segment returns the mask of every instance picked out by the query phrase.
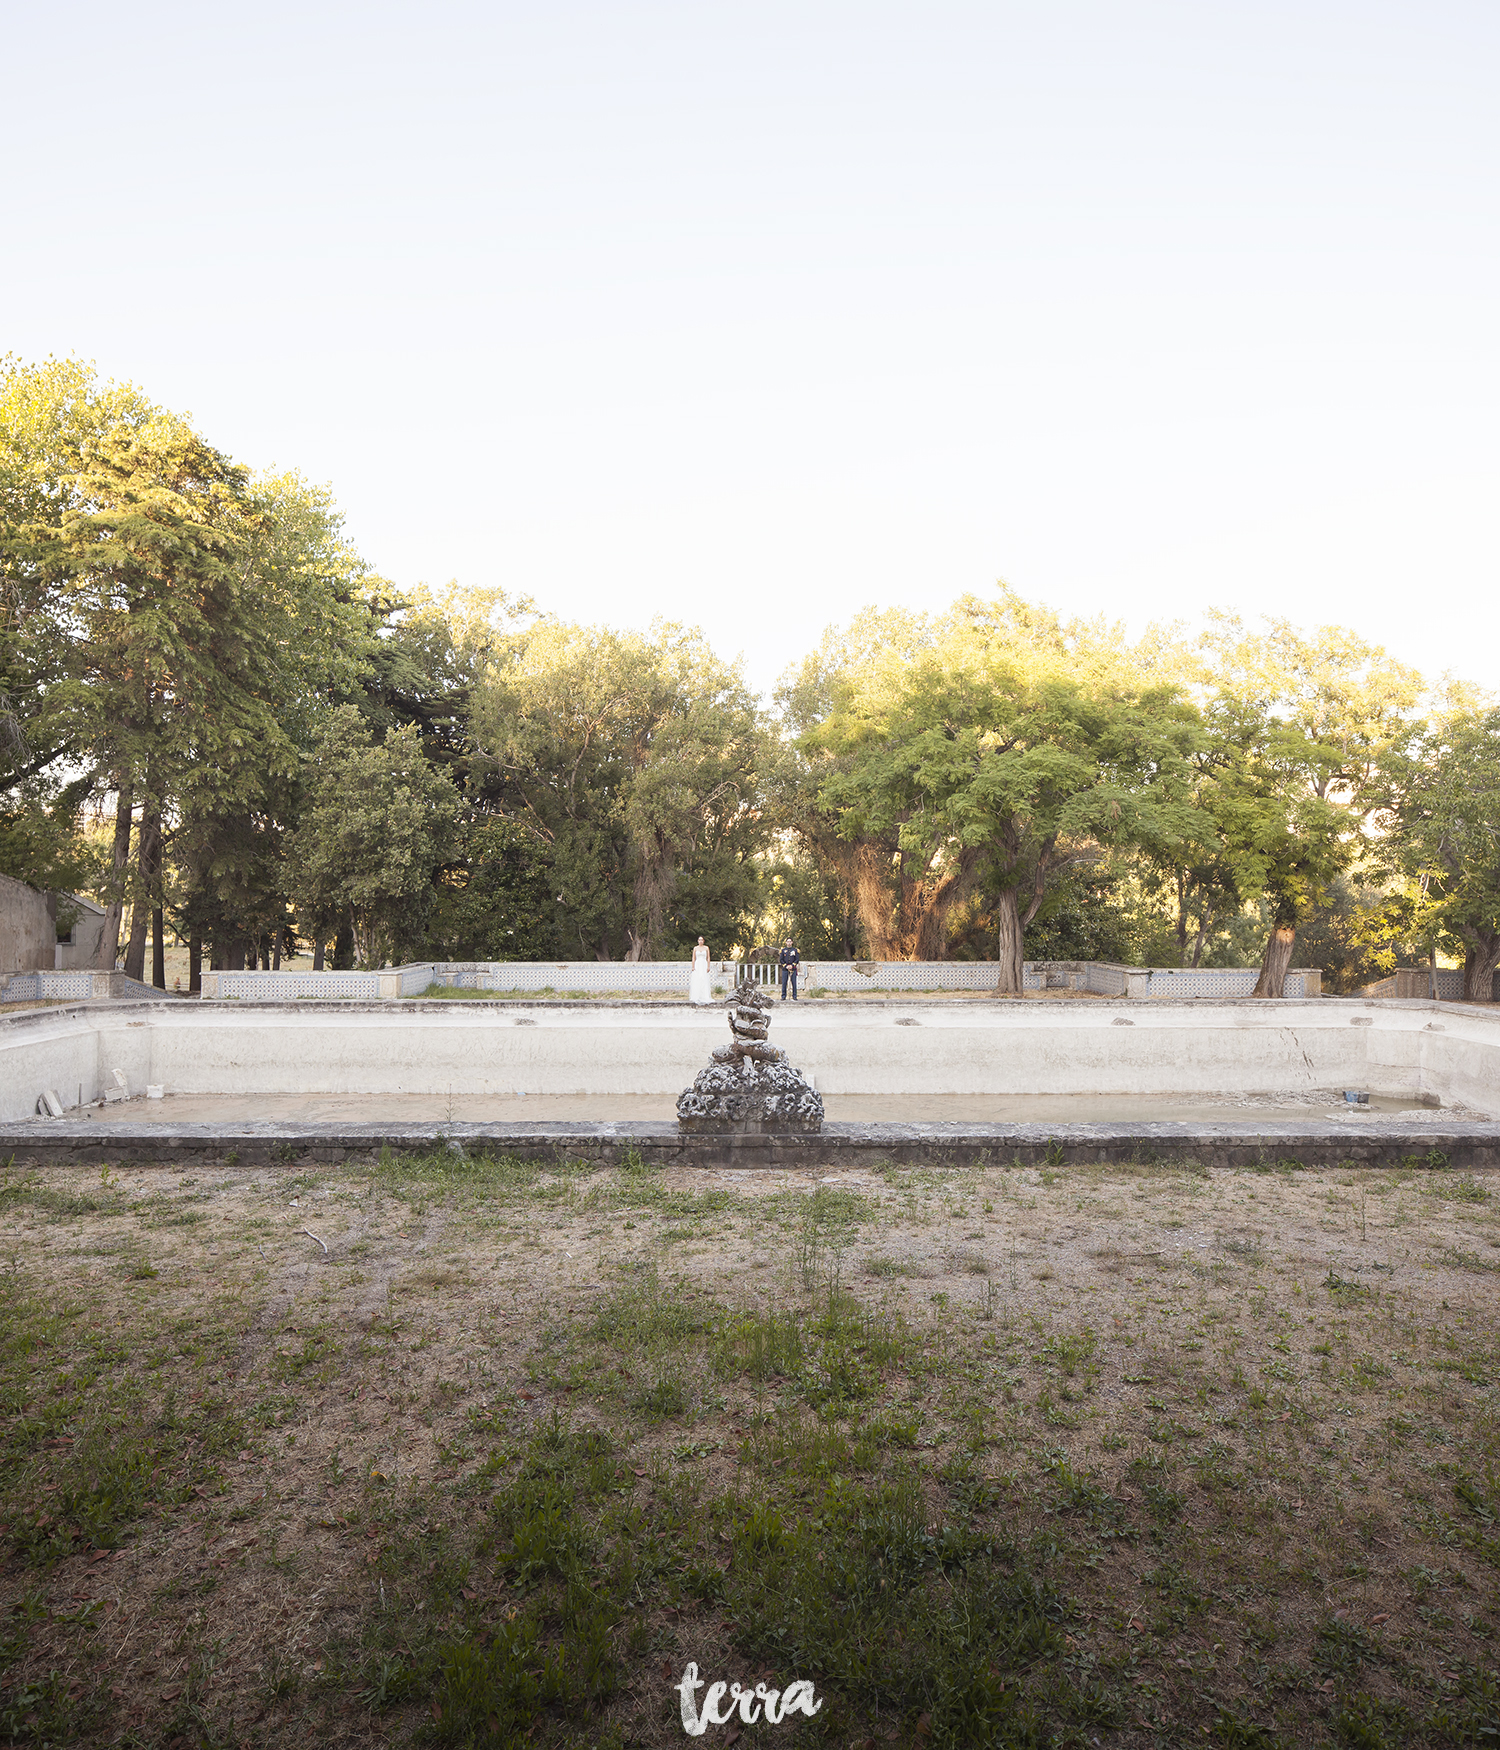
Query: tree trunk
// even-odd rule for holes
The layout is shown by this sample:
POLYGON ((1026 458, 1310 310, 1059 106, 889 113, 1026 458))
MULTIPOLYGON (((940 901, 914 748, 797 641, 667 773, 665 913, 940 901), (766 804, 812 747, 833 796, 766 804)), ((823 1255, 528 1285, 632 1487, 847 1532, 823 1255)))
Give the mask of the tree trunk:
MULTIPOLYGON (((1185 967, 1189 964, 1187 945, 1188 926, 1186 873, 1180 869, 1176 872, 1177 906, 1176 932, 1179 951, 1179 965, 1185 967)), ((1201 944, 1201 928, 1198 936, 1201 944)))
POLYGON ((271 971, 280 971, 282 952, 282 944, 281 933, 279 929, 272 935, 272 950, 271 971))
POLYGON ((1024 928, 1021 921, 1016 890, 1012 888, 1001 892, 998 898, 997 958, 999 969, 994 995, 1024 995, 1024 928))
POLYGON ((154 987, 166 991, 165 979, 164 918, 162 906, 158 905, 152 910, 152 983, 154 987))
POLYGON ((202 937, 200 931, 192 930, 189 939, 189 995, 201 995, 202 951, 202 937))
POLYGON ((123 970, 128 977, 143 981, 145 950, 149 926, 149 908, 138 894, 132 901, 122 957, 123 970))
POLYGON ((325 961, 325 944, 321 937, 314 943, 313 964, 313 971, 318 972, 324 971, 325 961))
POLYGON ((1469 1001, 1493 1001, 1495 968, 1500 964, 1500 932, 1482 932, 1470 929, 1463 932, 1469 944, 1465 957, 1464 972, 1464 1000, 1469 1001))
POLYGON ((637 963, 644 959, 647 942, 646 937, 638 933, 632 928, 627 925, 627 935, 629 943, 629 947, 624 957, 626 963, 637 963))
POLYGON ((346 920, 339 928, 335 940, 333 958, 333 970, 352 970, 354 965, 354 934, 352 924, 346 920))
POLYGON ((157 893, 161 824, 160 803, 150 797, 148 789, 148 799, 143 805, 138 841, 137 876, 132 904, 131 928, 125 959, 125 972, 130 978, 145 982, 145 950, 153 903, 157 893))
POLYGON ((1251 994, 1256 997, 1283 997, 1286 975, 1291 963, 1297 928, 1291 924, 1277 923, 1269 935, 1257 983, 1251 994))
POLYGON ((851 884, 855 905, 871 959, 888 961, 902 958, 893 931, 893 907, 889 884, 890 858, 877 845, 861 844, 857 849, 851 884))
POLYGON ((118 791, 113 845, 111 895, 106 911, 98 952, 98 969, 114 971, 117 956, 133 822, 133 789, 127 781, 121 781, 118 791))
POLYGON ((903 912, 915 911, 914 927, 910 932, 913 945, 913 958, 920 960, 937 960, 947 958, 947 924, 953 908, 969 892, 977 858, 974 852, 966 850, 959 854, 958 864, 941 877, 930 876, 903 895, 903 912))

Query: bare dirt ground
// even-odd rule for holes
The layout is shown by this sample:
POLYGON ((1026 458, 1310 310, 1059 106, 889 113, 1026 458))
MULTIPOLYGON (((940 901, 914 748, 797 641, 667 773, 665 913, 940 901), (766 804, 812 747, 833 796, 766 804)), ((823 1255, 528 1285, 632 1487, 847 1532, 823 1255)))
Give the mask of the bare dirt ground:
POLYGON ((150 1745, 670 1744, 684 1737, 674 1686, 691 1659, 710 1680, 815 1684, 819 1715, 709 1726, 706 1741, 946 1744, 1492 1744, 1498 1739, 1500 1178, 1442 1170, 1205 1172, 1188 1166, 841 1175, 557 1171, 442 1153, 313 1175, 240 1169, 9 1173, 0 1184, 0 1504, 5 1618, 0 1743, 150 1745))

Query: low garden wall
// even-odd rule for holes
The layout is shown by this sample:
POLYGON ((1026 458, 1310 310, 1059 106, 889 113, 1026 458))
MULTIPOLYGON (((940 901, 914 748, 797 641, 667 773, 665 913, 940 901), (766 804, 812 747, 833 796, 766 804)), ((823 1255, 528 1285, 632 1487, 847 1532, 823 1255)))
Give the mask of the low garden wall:
MULTIPOLYGON (((1432 995, 1432 971, 1428 968, 1402 968, 1360 990, 1359 995, 1368 998, 1421 999, 1432 995)), ((1437 988, 1436 995, 1439 1000, 1458 1001, 1464 998, 1464 974, 1460 968, 1438 968, 1436 975, 1437 988)), ((1500 970, 1492 974, 1490 1000, 1500 1001, 1500 970)))
POLYGON ((161 998, 166 994, 157 988, 126 976, 123 972, 76 970, 36 971, 0 977, 0 1002, 30 1002, 46 1000, 94 1000, 106 998, 161 998))
MULTIPOLYGON (((434 987, 516 994, 561 996, 687 994, 690 968, 687 962, 419 963, 376 971, 248 971, 203 973, 202 996, 209 1001, 388 1000, 417 996, 434 987)), ((1176 1000, 1251 995, 1258 978, 1258 969, 1154 969, 1093 962, 1037 962, 1024 968, 1026 990, 1070 989, 1105 997, 1176 1000)), ((806 961, 800 969, 799 988, 801 994, 994 990, 999 974, 999 964, 973 961, 859 962, 806 961)), ((1286 974, 1282 995, 1292 998, 1321 995, 1320 971, 1298 968, 1286 974)), ((741 972, 739 961, 718 961, 713 964, 712 983, 717 995, 726 995, 741 972)), ((776 984, 776 967, 769 963, 751 963, 754 981, 768 987, 776 984)))

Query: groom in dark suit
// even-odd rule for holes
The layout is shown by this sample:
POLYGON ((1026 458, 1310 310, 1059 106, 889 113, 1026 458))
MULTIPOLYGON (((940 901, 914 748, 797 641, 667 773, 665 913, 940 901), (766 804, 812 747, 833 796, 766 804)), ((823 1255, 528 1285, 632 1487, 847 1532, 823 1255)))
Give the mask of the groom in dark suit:
POLYGON ((789 979, 791 987, 791 1000, 797 1001, 797 983, 800 955, 791 938, 788 938, 778 957, 781 1001, 787 1000, 787 991, 789 979))

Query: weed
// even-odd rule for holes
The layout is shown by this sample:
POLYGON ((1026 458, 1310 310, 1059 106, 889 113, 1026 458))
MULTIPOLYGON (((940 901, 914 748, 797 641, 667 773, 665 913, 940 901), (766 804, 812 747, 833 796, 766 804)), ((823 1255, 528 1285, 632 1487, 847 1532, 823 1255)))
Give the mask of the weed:
POLYGON ((1436 1199, 1469 1204, 1482 1204, 1490 1201, 1491 1191, 1471 1175, 1465 1174, 1454 1180, 1447 1181, 1437 1180, 1424 1187, 1426 1194, 1436 1199))

